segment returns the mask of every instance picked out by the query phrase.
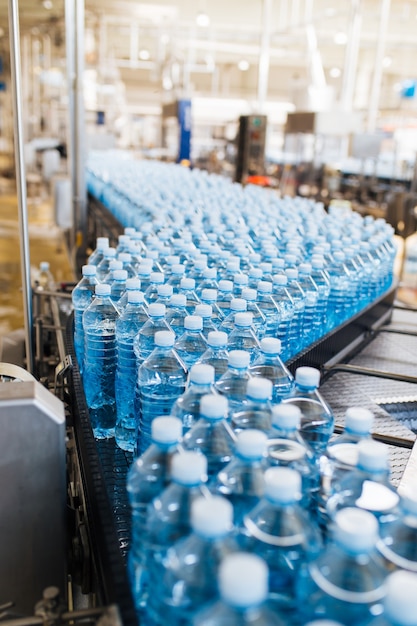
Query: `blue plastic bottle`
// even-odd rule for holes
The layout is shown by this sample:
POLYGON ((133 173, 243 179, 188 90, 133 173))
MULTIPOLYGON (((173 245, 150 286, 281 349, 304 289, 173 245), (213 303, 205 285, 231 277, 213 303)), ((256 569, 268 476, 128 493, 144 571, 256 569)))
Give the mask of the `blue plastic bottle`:
POLYGON ((229 414, 233 413, 235 410, 239 410, 246 401, 247 389, 247 385, 251 375, 249 371, 250 355, 248 352, 241 350, 232 350, 228 356, 228 369, 215 384, 216 390, 227 398, 229 405, 229 414))
MULTIPOLYGON (((110 260, 109 265, 109 270, 105 276, 101 279, 101 282, 107 284, 112 285, 114 280, 114 271, 118 271, 123 269, 123 265, 122 262, 117 259, 114 258, 110 260)), ((109 249, 105 252, 107 253, 109 249)))
POLYGON ((302 565, 317 556, 321 548, 321 540, 317 529, 304 510, 299 504, 301 497, 301 478, 298 472, 290 468, 274 467, 265 471, 265 490, 263 498, 243 519, 247 535, 248 551, 256 554, 265 560, 269 567, 269 585, 271 601, 276 608, 288 617, 289 624, 295 618, 297 605, 295 596, 298 573, 302 565))
POLYGON ((183 361, 189 370, 200 358, 207 348, 207 342, 202 332, 203 326, 203 322, 201 317, 196 315, 189 315, 184 318, 184 333, 175 341, 175 350, 183 361))
POLYGON ((203 272, 203 276, 202 280, 196 287, 196 291, 197 295, 201 298, 202 292, 206 289, 211 289, 218 290, 217 273, 217 269, 214 267, 207 267, 203 272))
POLYGON ((200 417, 200 403, 202 396, 212 393, 217 393, 214 388, 214 368, 209 364, 196 363, 191 368, 189 372, 187 388, 184 392, 175 402, 171 410, 171 414, 181 420, 184 434, 197 422, 200 417))
POLYGON ((260 309, 257 303, 257 290, 246 287, 242 291, 241 297, 246 300, 247 306, 247 311, 252 313, 253 319, 252 324, 255 330, 257 337, 259 341, 265 336, 267 326, 266 323, 266 318, 260 309))
POLYGON ((253 377, 248 380, 246 394, 246 402, 242 407, 231 413, 231 426, 236 434, 242 430, 247 429, 256 429, 265 432, 269 432, 271 428, 272 418, 272 407, 271 403, 272 393, 272 384, 270 380, 260 377, 253 377))
MULTIPOLYGON (((212 365, 215 371, 215 381, 217 382, 223 374, 227 371, 229 358, 227 348, 227 334, 220 331, 210 331, 207 337, 207 349, 197 362, 212 365)), ((198 305, 202 307, 207 305, 198 305)))
POLYGON ((188 314, 186 307, 186 296, 183 294, 173 294, 169 301, 166 312, 166 320, 171 328, 175 333, 177 340, 184 332, 184 321, 188 314))
POLYGON ((288 281, 286 288, 291 297, 294 304, 294 315, 291 323, 290 332, 290 356, 293 356, 301 351, 304 344, 303 340, 304 328, 305 300, 305 293, 298 281, 298 270, 295 268, 289 268, 285 270, 288 281))
POLYGON ((253 363, 259 354, 260 346, 255 330, 252 325, 253 319, 252 313, 246 312, 239 312, 235 314, 233 330, 229 333, 228 340, 228 351, 239 350, 244 350, 248 352, 250 356, 250 362, 253 363))
POLYGON ((128 291, 128 304, 116 322, 117 366, 116 372, 115 387, 117 414, 117 418, 115 430, 115 437, 117 445, 124 450, 131 452, 135 450, 137 439, 136 424, 134 404, 134 390, 137 377, 137 361, 133 346, 134 339, 140 329, 149 318, 143 304, 144 300, 143 292, 138 291, 128 291))
POLYGON ((143 324, 135 337, 133 344, 138 366, 139 367, 152 352, 155 346, 154 339, 156 332, 164 330, 167 331, 172 331, 165 317, 166 308, 165 305, 158 303, 153 303, 148 307, 147 311, 149 319, 143 324))
POLYGON ((159 602, 158 589, 169 549, 176 541, 190 533, 191 527, 191 508, 194 501, 202 496, 211 497, 205 485, 207 477, 207 462, 205 456, 197 452, 184 451, 173 455, 171 465, 171 483, 158 495, 153 499, 148 508, 146 528, 146 534, 148 541, 147 560, 148 584, 149 594, 147 600, 146 612, 150 619, 146 618, 140 621, 145 625, 154 623, 151 615, 158 615, 159 602))
POLYGON ((389 568, 404 569, 413 572, 417 574, 417 494, 414 489, 407 488, 400 486, 399 491, 400 500, 397 511, 390 520, 380 526, 380 540, 377 545, 378 550, 382 554, 389 564, 389 568))
POLYGON ((231 459, 233 454, 235 442, 235 437, 229 425, 226 420, 228 411, 228 403, 226 398, 222 396, 213 394, 209 394, 202 397, 200 401, 200 418, 183 437, 182 445, 185 450, 193 450, 201 453, 205 455, 207 459, 207 470, 209 483, 213 481, 219 472, 231 459))
POLYGON ((111 293, 110 297, 117 307, 118 302, 122 297, 125 292, 126 288, 126 283, 128 276, 126 270, 122 269, 118 270, 113 270, 113 279, 111 285, 111 293))
POLYGON ((163 273, 159 272, 151 272, 150 277, 150 283, 145 292, 145 298, 148 303, 156 302, 158 298, 158 286, 163 284, 165 279, 163 273))
POLYGON ((155 335, 155 347, 151 354, 139 367, 135 392, 135 409, 136 423, 139 429, 137 450, 139 454, 144 452, 150 443, 151 429, 151 424, 154 418, 161 415, 168 415, 177 399, 185 390, 187 375, 187 369, 174 350, 175 334, 171 331, 158 331, 155 335))
POLYGON ((312 269, 311 275, 318 289, 317 312, 320 328, 320 332, 317 338, 325 334, 327 327, 327 320, 328 302, 330 291, 330 281, 324 269, 324 258, 321 256, 313 256, 311 261, 312 269))
POLYGON ((308 367, 300 367, 296 369, 295 378, 295 385, 289 397, 283 400, 284 403, 292 403, 299 407, 302 413, 302 417, 300 431, 304 439, 314 451, 318 459, 325 451, 328 443, 333 432, 334 424, 334 418, 332 410, 322 397, 318 390, 320 378, 320 371, 314 368, 308 367))
POLYGON ((179 287, 179 293, 186 295, 186 306, 188 314, 193 314, 196 306, 201 302, 195 291, 195 281, 193 278, 185 277, 181 279, 179 287))
POLYGON ((233 294, 235 298, 240 298, 244 296, 242 294, 244 289, 248 287, 249 279, 248 275, 240 272, 235 274, 233 281, 233 294))
POLYGON ((148 263, 144 262, 148 259, 141 259, 141 262, 137 269, 137 276, 141 281, 141 289, 145 294, 151 283, 152 267, 148 263))
POLYGON ((111 261, 116 259, 116 249, 112 247, 108 247, 103 250, 103 257, 96 266, 97 268, 97 280, 102 282, 108 273, 110 269, 110 265, 111 261))
POLYGON ((268 466, 267 455, 267 435, 259 430, 249 429, 241 431, 237 435, 234 456, 230 462, 218 473, 214 488, 218 492, 229 499, 233 506, 233 519, 235 527, 241 532, 243 528, 243 518, 258 502, 264 493, 265 485, 264 474, 268 466))
POLYGON ((303 567, 297 586, 297 595, 301 622, 320 618, 340 621, 345 624, 368 624, 370 619, 383 612, 382 604, 385 593, 385 582, 388 572, 375 548, 378 537, 378 525, 375 519, 369 512, 350 507, 338 512, 335 518, 332 536, 321 554, 314 560, 303 567))
POLYGON ((235 326, 235 317, 236 313, 241 312, 246 312, 247 308, 247 303, 245 299, 239 298, 233 298, 230 302, 230 307, 229 311, 219 326, 219 330, 225 332, 229 335, 235 326))
MULTIPOLYGON (((139 279, 135 278, 129 278, 126 280, 125 291, 117 303, 117 307, 121 314, 127 306, 128 300, 128 296, 129 292, 134 291, 141 291, 141 284, 139 279)), ((143 299, 143 304, 146 305, 145 299, 143 299)))
POLYGON ((211 305, 205 304, 198 304, 195 308, 194 314, 201 317, 203 321, 203 325, 202 332, 206 339, 207 339, 210 332, 213 332, 218 330, 213 320, 213 311, 211 305))
POLYGON ((273 297, 272 292, 272 283, 267 281, 259 281, 257 289, 257 304, 266 319, 266 325, 265 336, 277 337, 278 333, 278 327, 281 321, 280 312, 276 302, 273 297))
POLYGON ((199 611, 192 622, 193 626, 283 626, 286 622, 270 609, 267 603, 268 597, 268 568, 265 562, 258 556, 243 552, 226 557, 219 568, 219 586, 220 600, 211 604, 199 611))
POLYGON ((346 320, 349 314, 352 302, 350 286, 351 280, 344 263, 345 257, 344 253, 337 249, 332 256, 332 262, 327 268, 330 284, 330 291, 328 301, 327 317, 328 325, 328 329, 335 328, 346 320))
POLYGON ((83 326, 85 342, 83 383, 91 424, 95 438, 100 439, 113 437, 116 419, 115 380, 117 360, 117 352, 115 328, 119 313, 116 307, 110 298, 110 285, 97 284, 95 288, 95 297, 85 311, 83 315, 83 326))
POLYGON ((289 396, 294 386, 294 378, 283 362, 280 357, 281 351, 281 340, 271 337, 264 337, 260 343, 260 351, 258 356, 250 367, 250 372, 252 376, 259 376, 269 379, 273 385, 272 398, 272 404, 278 404, 283 399, 289 396))
POLYGON ((179 263, 173 265, 171 269, 171 273, 168 279, 168 284, 172 285, 174 292, 179 293, 180 285, 181 281, 184 276, 185 272, 185 266, 179 263))
POLYGON ((169 306, 170 300, 173 294, 173 287, 170 285, 164 284, 157 286, 157 291, 158 297, 156 301, 158 303, 166 305, 164 306, 169 306))
POLYGON ((222 320, 228 315, 230 307, 230 303, 233 298, 233 283, 231 280, 223 279, 219 281, 218 285, 217 304, 222 314, 222 320))
POLYGON ((132 263, 132 257, 130 253, 128 252, 123 252, 119 254, 118 253, 117 257, 121 262, 122 260, 123 268, 127 273, 128 278, 135 278, 136 276, 136 271, 133 266, 132 263))
MULTIPOLYGON (((157 614, 152 616, 160 626, 179 626, 192 623, 193 616, 204 604, 218 598, 217 579, 219 566, 225 557, 238 551, 238 545, 235 539, 233 529, 233 508, 229 501, 219 495, 208 498, 201 497, 193 501, 191 507, 191 534, 175 543, 168 551, 164 564, 164 568, 157 592, 159 599, 157 614)), ((156 602, 152 606, 156 608, 156 602)))
POLYGON ((144 453, 134 461, 129 470, 127 480, 127 489, 132 515, 130 550, 128 556, 128 572, 135 606, 137 611, 144 607, 147 590, 146 554, 147 550, 146 523, 148 506, 153 499, 163 491, 170 481, 170 468, 173 455, 178 451, 178 444, 182 436, 182 424, 178 419, 168 416, 154 418, 151 426, 152 436, 152 443, 144 453))
POLYGON ((386 594, 383 603, 384 610, 383 615, 371 620, 367 622, 367 626, 417 626, 417 574, 405 571, 397 571, 388 576, 386 582, 386 594))
POLYGON ((104 252, 109 246, 109 237, 96 237, 96 247, 94 251, 90 255, 88 258, 87 263, 97 266, 104 257, 104 252))
POLYGON ((77 359, 79 369, 82 375, 84 363, 84 335, 82 319, 85 310, 93 300, 95 291, 95 287, 98 283, 96 276, 96 266, 93 264, 82 266, 82 278, 74 288, 72 292, 72 303, 74 310, 74 347, 77 359))
POLYGON ((218 293, 216 289, 207 288, 202 291, 200 298, 202 304, 209 304, 212 308, 212 317, 214 324, 218 327, 223 319, 224 319, 224 315, 217 303, 217 295, 218 293))

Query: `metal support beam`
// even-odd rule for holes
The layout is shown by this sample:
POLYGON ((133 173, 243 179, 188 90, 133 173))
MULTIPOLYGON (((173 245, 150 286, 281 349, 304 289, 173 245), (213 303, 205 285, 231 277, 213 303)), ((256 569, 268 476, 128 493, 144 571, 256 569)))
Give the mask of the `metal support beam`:
POLYGON ((18 0, 9 0, 8 6, 11 68, 13 109, 16 180, 19 222, 21 269, 25 332, 26 365, 29 372, 33 374, 33 352, 32 329, 33 320, 32 309, 32 295, 30 271, 30 254, 28 228, 28 219, 25 162, 24 161, 24 143, 22 119, 22 98, 21 75, 19 19, 18 0))

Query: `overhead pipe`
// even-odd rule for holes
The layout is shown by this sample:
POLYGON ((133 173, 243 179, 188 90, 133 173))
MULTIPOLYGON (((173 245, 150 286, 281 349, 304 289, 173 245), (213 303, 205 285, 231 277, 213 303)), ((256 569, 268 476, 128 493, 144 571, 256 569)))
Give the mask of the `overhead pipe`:
POLYGON ((24 157, 24 143, 22 119, 22 98, 19 19, 18 0, 9 0, 8 7, 12 90, 15 156, 16 180, 18 206, 22 286, 26 357, 26 366, 29 373, 33 373, 34 369, 32 329, 33 327, 32 294, 30 270, 30 253, 28 227, 27 192, 26 187, 26 175, 24 157))

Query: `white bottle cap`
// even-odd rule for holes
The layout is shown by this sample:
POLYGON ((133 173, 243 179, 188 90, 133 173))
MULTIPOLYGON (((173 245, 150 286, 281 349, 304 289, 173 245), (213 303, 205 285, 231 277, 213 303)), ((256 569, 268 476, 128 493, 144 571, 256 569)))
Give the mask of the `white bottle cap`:
POLYGON ((157 294, 160 296, 164 296, 169 297, 173 295, 173 286, 169 284, 161 284, 163 285, 158 285, 157 290, 157 294))
POLYGON ((231 530, 233 525, 233 505, 226 498, 216 495, 206 497, 200 497, 193 501, 191 507, 191 526, 194 532, 204 536, 213 538, 223 536, 231 530))
POLYGON ((150 276, 150 280, 152 283, 161 284, 164 282, 164 274, 160 272, 151 272, 150 276))
POLYGON ((140 290, 136 291, 129 290, 127 293, 127 299, 128 303, 143 303, 144 301, 144 294, 140 290))
POLYGON ((145 259, 142 259, 140 264, 137 270, 137 274, 141 276, 147 277, 151 277, 150 276, 152 272, 151 267, 150 265, 144 263, 145 259))
POLYGON ((277 503, 284 504, 292 503, 298 501, 301 497, 301 477, 298 471, 285 467, 271 467, 265 473, 265 496, 277 503))
POLYGON ((121 243, 128 243, 130 239, 130 236, 126 234, 120 234, 118 237, 118 242, 121 243))
POLYGON ((259 281, 257 286, 258 292, 265 293, 272 293, 272 283, 268 281, 261 281, 263 280, 259 281))
POLYGON ((97 237, 96 240, 96 248, 100 250, 103 250, 109 247, 109 238, 107 237, 97 237))
POLYGON ((242 291, 242 298, 249 302, 252 302, 256 301, 257 293, 258 292, 254 289, 248 288, 244 288, 242 291))
POLYGON ((345 259, 345 255, 343 251, 339 250, 335 250, 333 253, 333 259, 338 262, 344 261, 345 259))
POLYGON ((271 337, 264 337, 260 343, 261 351, 266 354, 275 355, 280 355, 282 348, 281 340, 277 338, 271 337))
POLYGON ((388 460, 388 447, 381 442, 371 440, 371 441, 364 440, 359 442, 357 445, 358 453, 358 467, 372 472, 375 471, 383 471, 389 469, 388 460))
POLYGON ((298 268, 300 273, 307 274, 311 274, 312 268, 311 264, 309 263, 301 263, 298 268))
POLYGON ((225 557, 221 563, 219 569, 219 586, 220 594, 225 603, 234 606, 244 608, 258 605, 266 600, 268 593, 268 567, 265 561, 256 555, 242 552, 238 552, 225 557))
POLYGON ((268 438, 265 432, 254 429, 244 429, 237 434, 236 449, 238 454, 245 458, 252 459, 258 459, 266 455, 268 438))
POLYGON ((211 289, 205 288, 207 289, 203 289, 201 296, 202 299, 211 302, 216 302, 217 300, 217 290, 215 289, 211 289))
POLYGON ((241 270, 240 269, 240 261, 238 260, 233 259, 229 259, 226 266, 228 270, 237 271, 241 270))
POLYGON ((125 227, 124 230, 124 234, 130 236, 135 234, 136 233, 135 228, 131 227, 125 227))
POLYGON ((171 266, 178 265, 180 260, 180 257, 177 255, 169 255, 167 258, 167 264, 171 266))
POLYGON ((249 352, 242 350, 233 350, 229 352, 228 359, 228 363, 231 367, 239 369, 245 369, 249 367, 250 361, 250 356, 249 352))
POLYGON ((203 326, 203 321, 201 317, 197 315, 189 315, 184 318, 184 328, 187 330, 202 330, 203 326))
POLYGON ((378 538, 378 523, 374 515, 367 511, 354 507, 347 507, 337 512, 335 516, 335 525, 334 534, 335 540, 348 550, 358 553, 363 552, 367 552, 374 547, 378 538))
POLYGON ((120 260, 116 259, 112 259, 109 264, 109 270, 111 271, 120 270, 123 268, 123 264, 120 260))
POLYGON ((228 337, 226 332, 221 331, 210 331, 208 334, 207 338, 207 342, 208 346, 213 347, 217 347, 226 346, 228 337))
POLYGON ((182 421, 178 418, 170 416, 161 416, 153 419, 151 425, 152 440, 162 444, 172 444, 181 440, 183 428, 182 421))
POLYGON ((155 346, 160 347, 172 347, 175 342, 175 333, 171 331, 167 330, 168 331, 158 331, 155 333, 154 340, 155 346))
POLYGON ((172 306, 186 307, 186 298, 185 294, 173 294, 170 299, 169 301, 169 305, 172 306))
POLYGON ((287 268, 286 270, 285 268, 285 273, 288 279, 291 280, 296 280, 298 277, 298 270, 295 268, 287 268))
POLYGON ((345 429, 354 432, 354 433, 366 435, 371 431, 373 425, 374 419, 373 413, 369 410, 365 408, 359 407, 350 407, 346 410, 345 417, 345 429))
POLYGON ((130 263, 131 261, 131 257, 130 253, 124 252, 123 253, 119 253, 118 258, 123 263, 130 263))
POLYGON ((224 396, 211 394, 207 394, 202 396, 200 402, 200 415, 207 419, 213 420, 217 420, 226 419, 228 412, 228 399, 224 396))
POLYGON ((113 279, 116 281, 124 281, 124 283, 127 279, 127 271, 122 269, 118 269, 113 271, 113 279))
POLYGON ((240 312, 235 314, 234 321, 235 326, 247 328, 251 326, 253 321, 253 314, 250 312, 240 312))
POLYGON ((45 272, 49 271, 50 267, 50 266, 49 262, 45 261, 41 261, 39 266, 40 270, 45 272))
POLYGON ((211 318, 212 316, 212 306, 208 304, 197 304, 195 308, 195 315, 197 315, 203 318, 204 319, 211 318))
POLYGON ((184 274, 185 270, 185 266, 179 263, 176 263, 172 265, 172 274, 176 275, 181 276, 184 274))
POLYGON ((284 259, 287 264, 296 264, 297 260, 297 256, 293 254, 289 253, 291 254, 285 254, 284 259))
POLYGON ((171 479, 185 485, 195 485, 206 481, 207 477, 207 459, 202 453, 191 451, 183 451, 173 455, 171 467, 171 479))
POLYGON ((139 268, 142 273, 142 269, 148 273, 150 277, 150 275, 152 271, 153 263, 153 259, 148 256, 144 257, 146 258, 141 258, 141 264, 139 268))
POLYGON ((217 277, 217 269, 213 267, 214 268, 206 268, 203 273, 203 277, 206 279, 216 279, 217 277))
POLYGON ((191 367, 190 372, 190 381, 197 384, 204 384, 206 385, 214 383, 215 375, 215 370, 213 366, 206 364, 196 363, 191 367))
POLYGON ((306 366, 302 366, 297 368, 295 374, 295 379, 298 384, 304 387, 313 388, 318 388, 320 383, 320 372, 318 369, 306 366))
POLYGON ((96 275, 97 267, 94 265, 88 265, 88 264, 82 266, 82 275, 85 276, 94 276, 96 275))
POLYGON ((111 287, 110 284, 105 283, 101 283, 95 286, 95 294, 99 296, 103 296, 110 295, 111 291, 111 287))
POLYGON ((259 279, 262 277, 263 273, 261 269, 257 267, 253 268, 251 268, 248 273, 250 278, 259 279))
POLYGON ((251 378, 248 380, 246 394, 247 398, 257 400, 269 400, 272 398, 273 384, 269 379, 257 376, 251 378))
POLYGON ((112 258, 116 256, 116 249, 112 247, 109 247, 104 250, 104 257, 107 258, 112 258))
POLYGON ((230 303, 230 310, 233 311, 239 311, 243 312, 247 310, 247 302, 245 299, 241 298, 233 298, 230 303))
POLYGON ((224 280, 220 280, 218 284, 219 288, 219 291, 226 292, 232 292, 233 290, 233 283, 232 281, 223 279, 224 280))
POLYGON ((133 290, 137 291, 141 289, 141 283, 140 279, 133 277, 132 278, 128 278, 126 282, 126 290, 133 290))
POLYGON ((288 283, 288 277, 284 274, 275 274, 273 277, 273 284, 282 286, 286 286, 288 283))
POLYGON ((302 413, 299 407, 291 403, 281 403, 272 407, 272 425, 278 429, 287 430, 297 430, 300 426, 302 413))
POLYGON ((187 278, 182 278, 180 282, 180 288, 186 289, 187 290, 191 290, 195 289, 195 280, 191 278, 185 277, 187 278))
POLYGON ((384 613, 388 622, 397 624, 403 626, 416 626, 417 622, 417 574, 403 570, 394 572, 387 577, 386 582, 387 589, 384 601, 384 613))
POLYGON ((166 306, 162 303, 151 303, 148 308, 148 315, 151 317, 164 317, 166 313, 166 306))
POLYGON ((248 284, 249 278, 247 274, 239 273, 237 273, 234 277, 233 281, 235 285, 240 285, 238 286, 246 285, 248 284))

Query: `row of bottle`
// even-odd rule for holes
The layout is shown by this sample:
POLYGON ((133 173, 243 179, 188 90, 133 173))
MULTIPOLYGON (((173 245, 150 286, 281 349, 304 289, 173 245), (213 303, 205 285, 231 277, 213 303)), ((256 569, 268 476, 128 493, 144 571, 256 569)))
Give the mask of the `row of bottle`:
POLYGON ((416 614, 410 614, 410 598, 405 605, 387 595, 387 576, 394 568, 417 572, 417 495, 401 497, 390 484, 386 445, 370 440, 369 432, 372 415, 361 409, 349 409, 346 418, 346 430, 318 457, 313 454, 304 461, 296 449, 309 449, 295 425, 301 418, 297 405, 283 404, 274 407, 273 428, 267 433, 249 428, 235 431, 234 440, 226 419, 228 403, 223 396, 206 395, 201 398, 202 418, 182 437, 182 422, 176 417, 157 417, 152 424, 152 443, 130 468, 127 487, 132 508, 132 535, 128 566, 136 607, 144 625, 237 624, 247 623, 242 615, 246 610, 257 612, 266 598, 274 613, 259 624, 303 624, 314 618, 336 619, 345 624, 415 624, 416 614), (220 572, 230 555, 242 551, 260 557, 265 563, 258 565, 246 555, 239 554, 240 571, 226 582, 220 572), (323 495, 327 498, 328 519, 324 532, 320 531, 321 513, 315 506, 323 495), (324 489, 317 495, 314 474, 324 469, 324 489), (388 621, 373 620, 383 612, 383 602, 388 621), (201 607, 211 601, 216 603, 201 611, 201 607), (251 574, 252 567, 256 569, 255 581, 251 574), (247 591, 253 587, 254 597, 247 591))

